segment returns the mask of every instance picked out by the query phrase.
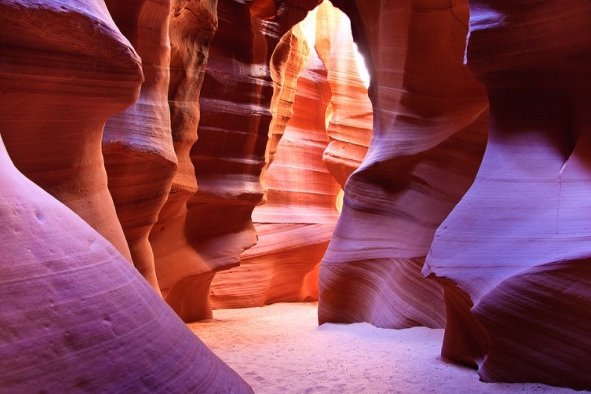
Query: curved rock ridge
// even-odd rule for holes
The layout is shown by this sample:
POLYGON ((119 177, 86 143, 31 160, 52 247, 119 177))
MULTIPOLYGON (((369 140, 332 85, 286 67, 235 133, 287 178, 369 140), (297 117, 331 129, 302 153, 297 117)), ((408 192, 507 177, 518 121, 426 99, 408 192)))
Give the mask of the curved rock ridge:
POLYGON ((308 66, 298 77, 293 114, 277 146, 273 161, 266 172, 263 181, 266 192, 266 203, 255 208, 252 217, 258 236, 257 245, 242 254, 240 266, 217 274, 212 284, 211 296, 214 307, 259 306, 275 302, 318 300, 317 269, 332 234, 338 215, 336 208, 336 198, 340 187, 321 160, 329 141, 326 129, 327 121, 327 106, 331 97, 324 67, 314 50, 310 52, 308 66))
POLYGON ((403 328, 416 325, 443 327, 445 320, 442 290, 437 283, 423 277, 421 269, 435 231, 472 183, 483 153, 486 136, 486 114, 487 102, 484 89, 472 76, 463 63, 468 13, 466 2, 452 2, 408 0, 396 2, 368 1, 334 1, 350 17, 356 41, 364 55, 371 77, 369 94, 373 107, 374 123, 372 140, 366 157, 361 165, 349 178, 346 185, 343 210, 320 270, 320 291, 319 322, 346 322, 366 321, 381 327, 403 328))
POLYGON ((560 2, 478 0, 470 2, 470 37, 467 53, 468 65, 477 77, 486 84, 490 101, 490 132, 485 155, 473 185, 437 231, 423 272, 439 278, 445 288, 448 320, 442 353, 453 360, 478 366, 483 381, 537 382, 580 389, 591 389, 591 341, 585 333, 591 329, 591 264, 591 231, 588 199, 584 197, 591 189, 591 171, 589 161, 591 118, 589 108, 591 97, 591 35, 580 32, 591 32, 591 9, 585 1, 560 2))
POLYGON ((177 168, 177 159, 173 147, 168 99, 170 52, 169 27, 171 8, 171 0, 148 0, 129 2, 107 0, 106 4, 117 25, 141 56, 145 80, 141 88, 139 99, 128 109, 110 118, 105 127, 102 147, 108 178, 108 185, 116 207, 118 217, 126 237, 134 264, 147 281, 159 292, 159 288, 154 265, 154 257, 148 236, 169 193, 172 180, 177 168))
MULTIPOLYGON (((197 132, 199 138, 195 146, 183 145, 190 150, 195 173, 185 172, 182 202, 166 205, 160 213, 163 222, 154 227, 151 237, 155 249, 157 276, 166 299, 182 318, 188 321, 211 317, 211 310, 208 299, 209 286, 215 272, 237 265, 239 254, 256 243, 256 235, 250 217, 255 205, 260 203, 263 195, 259 177, 264 163, 270 116, 270 104, 273 92, 269 66, 270 59, 281 37, 311 9, 318 4, 317 0, 272 2, 260 0, 247 2, 235 0, 217 3, 218 30, 210 43, 208 65, 205 71, 200 99, 201 114, 197 132), (200 188, 195 191, 195 175, 200 188)), ((200 91, 194 85, 175 82, 175 71, 171 70, 171 97, 173 140, 176 130, 174 90, 183 95, 189 90, 200 91)), ((203 4, 184 1, 172 16, 186 14, 186 19, 199 23, 204 17, 201 12, 203 4)), ((179 121, 185 122, 182 127, 196 127, 196 118, 179 105, 179 121)), ((195 52, 175 54, 173 38, 172 62, 185 56, 184 62, 203 60, 195 52)), ((178 150, 179 166, 189 168, 189 162, 183 163, 178 150)), ((172 192, 176 193, 182 189, 173 183, 172 192)), ((190 113, 198 108, 195 101, 190 113)))
POLYGON ((0 310, 0 369, 2 373, 0 391, 14 393, 43 392, 167 392, 248 393, 252 391, 242 379, 210 351, 183 323, 111 244, 66 207, 23 176, 12 164, 0 138, 0 238, 4 241, 0 259, 0 294, 3 306, 0 310))
POLYGON ((101 148, 101 141, 104 125, 108 117, 132 104, 137 98, 142 78, 141 61, 131 45, 118 30, 101 0, 88 0, 75 3, 57 0, 34 2, 20 0, 0 1, 0 50, 3 61, 0 67, 0 125, 7 148, 20 171, 70 208, 112 243, 127 259, 132 259, 108 189, 101 148))
POLYGON ((326 68, 331 94, 329 109, 331 116, 327 131, 331 141, 323 155, 323 159, 332 174, 343 188, 348 178, 360 165, 367 152, 371 140, 373 124, 373 110, 363 76, 365 65, 360 62, 361 58, 354 43, 351 31, 351 22, 345 14, 326 0, 317 8, 315 47, 326 68))
POLYGON ((173 179, 169 195, 159 214, 157 224, 153 227, 149 237, 155 258, 155 267, 159 285, 165 299, 184 320, 195 320, 211 317, 209 303, 207 295, 209 282, 213 276, 211 269, 196 250, 190 245, 185 227, 187 211, 187 202, 197 190, 197 182, 193 165, 189 153, 197 138, 197 128, 200 117, 199 96, 208 57, 208 46, 217 28, 217 0, 200 1, 174 0, 172 4, 172 12, 169 28, 171 50, 170 69, 170 82, 168 90, 173 145, 178 162, 178 167, 173 179), (194 282, 203 281, 204 275, 206 284, 193 286, 194 282))

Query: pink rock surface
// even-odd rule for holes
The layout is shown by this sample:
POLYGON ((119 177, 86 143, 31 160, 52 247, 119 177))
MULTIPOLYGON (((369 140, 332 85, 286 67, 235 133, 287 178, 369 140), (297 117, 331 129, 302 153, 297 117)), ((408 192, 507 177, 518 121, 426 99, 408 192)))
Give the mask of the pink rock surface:
POLYGON ((74 211, 107 239, 129 260, 130 253, 109 192, 101 151, 101 141, 104 124, 109 116, 128 107, 137 97, 142 79, 140 59, 130 44, 115 26, 102 0, 88 0, 75 3, 57 0, 34 2, 20 0, 0 1, 0 49, 3 62, 0 68, 0 126, 6 146, 16 165, 24 174, 74 211))
POLYGON ((459 362, 478 365, 481 378, 486 381, 537 382, 591 390, 591 342, 584 333, 591 329, 591 299, 589 202, 585 196, 591 189, 591 179, 587 158, 591 143, 588 133, 591 123, 589 108, 591 87, 591 34, 591 10, 586 2, 536 1, 506 2, 484 0, 470 2, 470 39, 467 53, 468 65, 477 77, 486 84, 490 100, 490 133, 486 152, 474 184, 438 230, 429 254, 424 273, 436 276, 445 287, 448 320, 442 354, 459 362))
POLYGON ((467 189, 473 180, 484 149, 486 125, 484 115, 487 105, 483 87, 475 81, 462 63, 466 36, 468 11, 467 4, 461 2, 419 1, 406 0, 399 2, 361 1, 334 1, 350 16, 357 43, 364 54, 371 76, 370 96, 374 113, 374 133, 368 153, 360 167, 351 176, 346 184, 343 211, 321 267, 319 322, 345 322, 366 321, 378 326, 402 328, 417 325, 443 327, 445 320, 442 292, 438 284, 423 277, 421 269, 435 231, 467 189))
POLYGON ((0 391, 13 393, 38 392, 160 392, 252 392, 247 384, 218 358, 196 337, 126 261, 114 247, 71 211, 26 178, 13 166, 0 139, 0 235, 3 245, 0 261, 0 295, 3 305, 0 309, 0 369, 2 373, 0 391))
POLYGON ((110 118, 105 127, 102 149, 108 176, 109 189, 114 201, 118 217, 126 237, 134 264, 147 281, 159 292, 154 263, 154 257, 148 236, 169 193, 172 180, 177 168, 177 159, 173 147, 168 100, 170 51, 169 28, 171 9, 170 0, 148 0, 129 2, 107 0, 106 4, 117 25, 141 56, 145 80, 141 88, 139 99, 129 109, 110 118))

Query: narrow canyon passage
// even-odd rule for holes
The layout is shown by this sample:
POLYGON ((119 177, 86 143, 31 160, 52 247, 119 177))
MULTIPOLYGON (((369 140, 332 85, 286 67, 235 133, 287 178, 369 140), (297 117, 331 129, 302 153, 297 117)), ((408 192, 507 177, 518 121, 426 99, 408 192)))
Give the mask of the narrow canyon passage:
POLYGON ((591 0, 0 0, 0 394, 59 393, 372 393, 571 393, 591 386, 591 0))
POLYGON ((379 329, 367 323, 317 325, 317 303, 277 303, 269 306, 252 308, 215 310, 213 319, 187 325, 190 329, 204 341, 210 349, 245 379, 257 394, 286 393, 382 394, 389 393, 413 394, 420 393, 468 393, 472 394, 497 393, 550 393, 555 394, 576 393, 580 391, 537 384, 482 383, 473 370, 444 361, 439 355, 444 330, 419 327, 400 330, 379 329))

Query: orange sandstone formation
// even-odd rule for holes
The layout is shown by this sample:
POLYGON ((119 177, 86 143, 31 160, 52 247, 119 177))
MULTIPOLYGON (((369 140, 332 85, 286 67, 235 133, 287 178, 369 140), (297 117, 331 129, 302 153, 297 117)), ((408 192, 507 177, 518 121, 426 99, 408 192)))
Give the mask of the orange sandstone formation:
MULTIPOLYGON (((255 243, 255 234, 250 217, 254 206, 260 202, 262 195, 259 179, 264 160, 270 116, 270 103, 273 91, 268 63, 280 38, 312 8, 317 4, 317 0, 268 2, 260 0, 248 2, 234 0, 217 3, 218 29, 209 47, 209 59, 201 93, 201 116, 198 129, 199 140, 191 149, 189 144, 183 144, 183 156, 189 147, 195 172, 191 174, 189 162, 179 156, 179 182, 177 188, 173 182, 170 200, 160 213, 161 222, 154 227, 151 237, 156 257, 157 276, 166 299, 185 320, 195 320, 212 316, 208 300, 209 286, 215 272, 238 264, 238 254, 255 243), (195 194, 194 174, 200 186, 195 194), (178 191, 182 192, 182 197, 171 197, 178 191), (246 33, 238 35, 237 26, 246 33)), ((195 66, 203 65, 203 51, 187 50, 181 46, 175 51, 175 33, 171 30, 173 50, 171 63, 192 64, 190 72, 184 71, 195 81, 190 85, 179 68, 178 80, 171 66, 171 102, 173 137, 181 129, 186 143, 191 139, 186 137, 196 124, 197 102, 187 106, 189 92, 193 100, 199 89, 196 83, 203 75, 195 73, 195 66)), ((173 16, 179 14, 179 38, 185 39, 192 34, 202 37, 213 30, 196 29, 186 30, 191 22, 203 24, 203 20, 213 20, 213 10, 202 3, 180 2, 173 16)))
POLYGON ((483 87, 475 81, 462 63, 467 29, 468 7, 464 2, 451 2, 408 0, 396 2, 359 1, 335 1, 351 18, 356 40, 364 54, 371 76, 370 96, 374 115, 374 133, 368 153, 360 167, 351 176, 346 184, 343 211, 321 266, 319 320, 343 322, 366 321, 378 326, 403 328, 415 325, 443 327, 445 320, 442 291, 438 284, 423 277, 421 270, 435 230, 449 213, 473 181, 484 148, 486 124, 483 117, 487 106, 483 87))
POLYGON ((187 202, 198 188, 193 165, 189 153, 197 138, 197 127, 200 117, 199 96, 208 54, 208 45, 217 28, 216 0, 193 1, 175 0, 172 5, 172 14, 170 22, 170 38, 171 48, 169 98, 171 117, 173 143, 178 162, 177 171, 173 179, 169 195, 149 236, 155 258, 155 266, 159 285, 166 300, 184 320, 196 320, 210 316, 210 309, 207 295, 209 282, 199 286, 202 276, 211 278, 213 274, 198 252, 188 242, 186 227, 187 202))
POLYGON ((331 173, 344 189, 346 181, 353 171, 359 167, 367 152, 372 133, 373 115, 372 108, 363 76, 365 72, 365 65, 360 63, 361 58, 356 49, 351 32, 350 19, 328 1, 324 1, 318 8, 316 20, 316 34, 315 47, 326 68, 328 80, 331 92, 331 100, 329 105, 330 121, 327 131, 331 141, 324 153, 324 160, 331 173))
POLYGON ((4 241, 0 259, 0 296, 3 304, 0 310, 1 392, 152 392, 247 393, 253 392, 242 379, 218 358, 192 333, 111 244, 67 208, 23 176, 12 164, 0 138, 0 238, 4 241))
POLYGON ((274 159, 265 174, 264 181, 267 197, 266 204, 255 208, 252 216, 258 236, 258 244, 242 254, 240 267, 217 274, 212 284, 212 300, 215 307, 258 306, 273 302, 313 300, 318 299, 317 269, 332 234, 338 214, 335 205, 339 186, 328 171, 321 158, 329 142, 326 130, 326 110, 330 97, 330 93, 323 65, 312 50, 307 69, 299 76, 293 114, 276 148, 274 159))
POLYGON ((358 165, 368 144, 371 133, 371 105, 360 77, 348 20, 341 11, 325 2, 285 35, 273 56, 275 92, 272 104, 273 119, 270 129, 270 138, 267 148, 267 161, 270 165, 262 178, 267 198, 264 204, 255 208, 253 218, 258 238, 257 245, 241 254, 241 266, 217 274, 212 284, 211 296, 214 307, 235 307, 258 306, 273 302, 318 299, 318 266, 332 234, 337 216, 335 202, 339 188, 333 177, 343 184, 351 171, 358 165), (314 46, 320 43, 325 60, 320 62, 314 46), (297 82, 296 100, 293 106, 293 82, 297 82), (301 72, 304 63, 308 63, 306 70, 301 72), (281 58, 286 62, 276 62, 281 58))
POLYGON ((154 265, 154 257, 148 236, 167 197, 176 168, 177 161, 172 142, 168 97, 170 56, 169 27, 171 8, 170 0, 148 0, 129 2, 106 0, 109 10, 118 26, 141 56, 144 79, 139 98, 129 109, 110 118, 106 125, 103 140, 103 152, 108 178, 109 189, 113 198, 119 219, 129 245, 134 264, 147 281, 159 292, 154 265))
POLYGON ((437 277, 445 287, 448 320, 442 354, 459 362, 478 365, 481 378, 486 381, 537 382, 591 390, 591 341, 587 334, 591 326, 591 221, 588 195, 591 190, 591 174, 589 166, 591 114, 591 9, 586 1, 518 1, 471 0, 470 31, 467 60, 473 74, 487 86, 490 102, 490 135, 485 155, 474 184, 437 231, 424 271, 437 277))
POLYGON ((0 1, 0 49, 3 61, 0 67, 0 127, 6 146, 19 170, 36 183, 70 208, 106 238, 129 260, 130 253, 109 192, 101 151, 101 141, 104 125, 108 117, 132 104, 137 97, 142 77, 140 59, 132 47, 114 24, 103 2, 99 0, 90 0, 74 3, 56 0, 31 3, 23 0, 0 1))

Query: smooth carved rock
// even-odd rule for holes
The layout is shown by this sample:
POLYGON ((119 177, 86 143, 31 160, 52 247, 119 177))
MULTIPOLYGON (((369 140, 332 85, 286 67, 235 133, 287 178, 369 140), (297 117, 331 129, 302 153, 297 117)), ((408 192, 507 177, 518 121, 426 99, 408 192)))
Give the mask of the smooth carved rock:
MULTIPOLYGON (((270 119, 270 103, 273 91, 269 68, 269 61, 280 38, 312 8, 318 0, 269 2, 260 0, 250 2, 236 1, 219 2, 217 10, 219 27, 209 47, 209 59, 201 93, 201 116, 198 129, 199 140, 191 150, 191 158, 199 186, 198 191, 190 197, 186 213, 184 201, 179 209, 171 213, 165 205, 160 215, 164 222, 155 227, 151 236, 157 256, 157 274, 167 301, 186 320, 196 320, 212 316, 208 300, 209 286, 215 272, 237 265, 239 253, 256 243, 256 235, 250 217, 255 205, 259 204, 263 195, 259 180, 260 173, 265 161, 265 150, 270 119)), ((194 126, 194 118, 185 117, 184 121, 194 126)), ((173 108, 173 138, 176 126, 173 108)), ((185 89, 194 89, 194 85, 183 85, 185 89)), ((176 56, 173 42, 173 63, 176 56)), ((187 181, 193 178, 187 173, 187 181)))
POLYGON ((586 197, 591 190, 591 174, 589 164, 591 118, 589 109, 591 100, 591 9, 585 1, 511 1, 471 0, 470 33, 467 55, 468 65, 477 77, 486 84, 490 100, 490 132, 486 152, 474 184, 437 231, 424 272, 436 276, 445 287, 448 320, 442 354, 459 362, 478 365, 481 378, 486 381, 537 382, 591 390, 591 341, 585 333, 591 329, 591 249, 590 202, 586 197))
POLYGON ((109 242, 102 237, 71 211, 26 178, 12 165, 0 138, 0 238, 4 241, 0 259, 0 295, 3 303, 0 309, 0 369, 2 373, 0 391, 13 393, 40 392, 206 392, 211 393, 228 392, 245 393, 252 392, 246 383, 216 356, 194 335, 109 242))
POLYGON ((346 185, 343 211, 320 269, 320 295, 319 320, 343 322, 367 321, 377 326, 402 328, 417 325, 443 327, 445 320, 442 291, 437 283, 424 278, 421 269, 435 231, 468 188, 475 176, 484 149, 486 124, 486 99, 483 87, 475 81, 462 63, 467 29, 468 8, 466 3, 410 0, 395 2, 372 1, 335 1, 351 18, 356 41, 364 54, 371 76, 370 96, 374 115, 374 133, 368 153, 359 169, 352 174, 346 185))
POLYGON ((372 136, 373 118, 372 106, 368 96, 367 88, 363 79, 364 65, 359 63, 357 52, 351 33, 350 19, 328 1, 324 1, 318 8, 316 20, 316 34, 315 47, 326 68, 331 94, 329 110, 331 115, 327 132, 331 141, 323 155, 324 161, 330 171, 343 188, 348 178, 360 165, 366 154, 372 136))
POLYGON ((75 3, 57 0, 33 3, 21 0, 0 1, 0 50, 3 61, 0 67, 0 127, 7 148, 20 171, 70 208, 106 238, 127 258, 132 259, 108 189, 101 148, 102 129, 108 117, 123 110, 136 100, 142 80, 141 61, 132 47, 115 26, 103 2, 99 0, 89 0, 75 3))
POLYGON ((208 284, 213 274, 198 252, 189 243, 185 226, 187 210, 187 202, 197 190, 197 181, 189 153, 197 138, 197 128, 200 117, 199 96, 208 55, 208 46, 217 28, 217 0, 174 0, 170 25, 170 38, 171 48, 169 102, 171 114, 172 137, 178 165, 167 200, 160 212, 157 223, 153 228, 149 238, 152 245, 155 258, 155 266, 159 284, 165 299, 182 318, 188 320, 196 320, 210 316, 210 310, 208 296, 208 284), (193 287, 195 280, 205 281, 207 285, 193 287), (210 278, 203 279, 204 274, 210 278))
POLYGON ((212 284, 211 296, 214 307, 235 307, 258 306, 275 302, 318 300, 318 267, 330 239, 337 219, 336 198, 340 188, 322 161, 323 154, 329 142, 326 128, 327 106, 331 97, 324 66, 313 50, 306 69, 299 75, 292 117, 289 121, 276 148, 276 154, 263 179, 267 197, 265 204, 255 208, 252 216, 258 236, 257 245, 242 254, 240 266, 217 274, 212 284))
POLYGON ((170 0, 146 0, 130 2, 107 0, 106 4, 117 25, 141 56, 144 79, 138 101, 125 111, 110 118, 105 127, 102 147, 107 172, 109 189, 113 198, 119 219, 129 245, 134 264, 147 281, 159 292, 159 288, 154 265, 154 257, 148 236, 169 193, 172 180, 177 168, 177 159, 173 147, 168 100, 170 51, 169 28, 171 9, 170 0))

